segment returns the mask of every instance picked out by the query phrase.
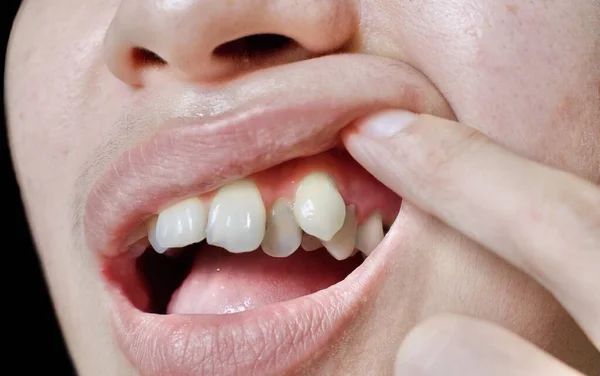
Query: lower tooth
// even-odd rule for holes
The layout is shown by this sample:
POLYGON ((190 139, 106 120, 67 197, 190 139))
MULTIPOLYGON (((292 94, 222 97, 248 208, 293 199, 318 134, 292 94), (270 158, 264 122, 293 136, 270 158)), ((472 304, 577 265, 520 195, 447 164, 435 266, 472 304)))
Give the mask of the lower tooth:
POLYGON ((264 253, 273 257, 287 257, 294 253, 301 244, 302 236, 302 232, 295 220, 291 203, 284 199, 278 199, 275 203, 268 217, 265 235, 261 246, 264 253))
POLYGON ((361 251, 364 255, 369 256, 373 250, 377 247, 384 237, 382 219, 380 214, 376 213, 367 219, 367 221, 358 227, 356 241, 356 248, 361 251))
POLYGON ((355 212, 355 208, 352 204, 346 207, 346 216, 342 227, 334 236, 331 240, 322 243, 332 256, 338 260, 342 260, 346 259, 352 255, 355 249, 355 243, 357 227, 357 221, 355 212))
POLYGON ((302 237, 301 246, 304 250, 309 252, 314 251, 323 247, 323 244, 321 240, 311 235, 304 233, 303 233, 302 237))

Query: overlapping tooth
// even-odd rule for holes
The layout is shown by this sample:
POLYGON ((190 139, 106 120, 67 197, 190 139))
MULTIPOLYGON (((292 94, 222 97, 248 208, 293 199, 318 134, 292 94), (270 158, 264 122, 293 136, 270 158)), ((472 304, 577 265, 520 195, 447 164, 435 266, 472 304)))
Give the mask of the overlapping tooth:
POLYGON ((160 245, 157 240, 156 228, 157 226, 157 218, 155 217, 147 223, 147 227, 148 235, 149 242, 152 247, 157 253, 161 254, 165 253, 165 252, 168 248, 160 246, 160 245))
POLYGON ((304 233, 303 232, 301 243, 301 247, 306 251, 310 252, 319 249, 323 247, 323 242, 319 239, 311 235, 304 233))
POLYGON ((207 220, 207 211, 203 202, 197 198, 190 198, 177 203, 159 213, 156 223, 155 239, 158 245, 162 248, 178 248, 203 241, 206 235, 205 231, 207 220))
POLYGON ((206 230, 208 243, 225 249, 233 253, 241 253, 253 251, 260 246, 265 234, 266 216, 266 210, 259 191, 255 183, 249 180, 239 180, 223 187, 218 190, 212 201, 209 214, 208 226, 206 230))
POLYGON ((342 260, 346 259, 352 255, 355 249, 357 226, 357 221, 355 212, 355 208, 352 204, 346 207, 346 213, 344 222, 342 227, 334 236, 331 240, 322 243, 331 255, 338 260, 342 260))
POLYGON ((346 207, 342 197, 331 178, 326 173, 316 172, 308 175, 301 181, 295 195, 294 210, 294 214, 297 222, 303 231, 324 241, 330 241, 334 236, 343 226, 346 213, 346 207))
POLYGON ((302 232, 295 220, 291 203, 287 200, 282 198, 275 202, 267 218, 266 230, 261 247, 266 254, 275 257, 288 257, 296 251, 300 245, 302 240, 302 232))
POLYGON ((382 218, 379 213, 375 213, 368 218, 366 222, 358 226, 356 240, 356 248, 368 257, 373 250, 377 247, 384 237, 382 218))

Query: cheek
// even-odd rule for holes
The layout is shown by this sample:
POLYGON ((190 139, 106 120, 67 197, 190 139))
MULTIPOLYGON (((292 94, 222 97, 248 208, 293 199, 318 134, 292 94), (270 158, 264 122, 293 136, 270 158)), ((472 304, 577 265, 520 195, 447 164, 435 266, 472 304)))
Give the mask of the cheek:
POLYGON ((403 47, 394 53, 401 54, 402 59, 415 66, 432 80, 449 101, 461 121, 476 128, 520 154, 572 171, 596 181, 600 178, 599 165, 600 128, 597 124, 600 113, 600 101, 598 85, 600 78, 600 35, 600 9, 590 1, 580 1, 576 5, 558 0, 540 2, 455 0, 445 0, 418 2, 399 0, 388 12, 390 20, 381 22, 403 47))
MULTIPOLYGON (((109 79, 109 73, 103 66, 100 54, 104 31, 110 19, 110 12, 96 10, 79 13, 77 17, 60 15, 62 3, 58 3, 57 17, 61 17, 65 22, 45 22, 40 18, 47 14, 47 6, 39 2, 31 2, 25 4, 12 34, 7 62, 7 101, 12 151, 22 191, 37 240, 46 244, 63 244, 68 240, 72 218, 71 205, 74 181, 81 170, 82 161, 105 139, 117 110, 118 102, 114 99, 124 95, 114 93, 123 90, 117 81, 109 79)), ((57 253, 48 253, 48 257, 56 257, 57 253)))

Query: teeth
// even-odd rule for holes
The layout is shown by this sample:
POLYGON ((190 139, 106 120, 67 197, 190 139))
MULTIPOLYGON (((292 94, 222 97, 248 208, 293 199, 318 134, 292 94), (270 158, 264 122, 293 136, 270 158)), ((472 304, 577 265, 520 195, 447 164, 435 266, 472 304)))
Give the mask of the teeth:
POLYGON ((207 242, 212 245, 219 246, 233 253, 241 253, 253 251, 259 247, 265 234, 266 212, 260 193, 256 185, 248 180, 241 180, 222 187, 216 194, 212 201, 209 216, 209 221, 207 229, 207 242))
POLYGON ((278 199, 274 205, 267 219, 266 231, 261 245, 264 252, 273 257, 287 257, 294 253, 300 245, 302 240, 302 231, 296 223, 293 212, 291 203, 285 199, 278 199))
POLYGON ((356 241, 356 248, 367 256, 376 248, 383 239, 384 235, 381 215, 377 213, 369 217, 367 221, 358 227, 356 241))
POLYGON ((342 227, 331 240, 322 243, 332 256, 338 260, 342 260, 346 259, 352 255, 355 249, 355 245, 357 229, 357 221, 355 213, 355 207, 352 205, 346 207, 346 213, 344 222, 342 227))
POLYGON ((312 173, 304 178, 300 183, 295 195, 294 214, 297 222, 303 231, 320 239, 326 241, 331 240, 335 234, 339 231, 344 223, 345 213, 346 208, 342 197, 329 176, 323 173, 312 173))
POLYGON ((304 233, 303 233, 301 242, 301 246, 304 250, 309 252, 312 251, 319 249, 323 247, 323 242, 319 239, 311 235, 304 233))
POLYGON ((178 248, 200 242, 205 238, 205 230, 207 219, 207 211, 202 201, 197 198, 191 198, 182 201, 162 211, 158 216, 155 234, 156 240, 159 246, 163 248, 178 248))
POLYGON ((154 250, 158 253, 161 254, 165 253, 165 251, 169 248, 167 248, 160 246, 157 240, 156 233, 157 222, 157 218, 156 217, 147 223, 148 236, 149 242, 154 250))

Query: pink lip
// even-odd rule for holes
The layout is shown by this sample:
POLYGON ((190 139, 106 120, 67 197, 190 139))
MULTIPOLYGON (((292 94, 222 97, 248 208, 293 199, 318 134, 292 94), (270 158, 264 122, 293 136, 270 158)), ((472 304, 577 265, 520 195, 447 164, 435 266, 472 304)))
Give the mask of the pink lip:
MULTIPOLYGON (((362 55, 335 55, 268 69, 241 78, 224 87, 201 93, 188 90, 176 103, 168 119, 160 119, 165 126, 157 130, 150 140, 134 147, 122 155, 92 188, 85 207, 84 222, 87 244, 104 259, 125 252, 126 236, 146 218, 171 201, 210 191, 227 182, 268 168, 294 158, 313 155, 331 148, 338 142, 340 130, 356 118, 381 108, 402 108, 417 112, 452 117, 452 111, 434 86, 413 68, 393 60, 362 55), (182 102, 192 107, 191 113, 202 107, 212 114, 202 117, 180 116, 182 102)), ((124 353, 143 375, 253 375, 283 374, 321 351, 331 341, 339 336, 383 278, 389 248, 385 239, 381 246, 356 270, 342 282, 312 295, 233 315, 152 315, 137 310, 114 285, 108 284, 115 303, 114 317, 117 337, 124 353)))

